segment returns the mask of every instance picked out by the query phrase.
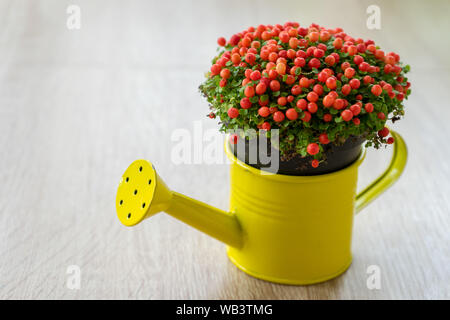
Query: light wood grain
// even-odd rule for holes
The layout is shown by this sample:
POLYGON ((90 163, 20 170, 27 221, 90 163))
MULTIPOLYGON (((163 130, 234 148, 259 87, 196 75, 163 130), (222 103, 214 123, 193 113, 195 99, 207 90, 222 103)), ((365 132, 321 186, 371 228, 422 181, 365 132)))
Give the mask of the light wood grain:
MULTIPOLYGON (((0 0, 0 298, 5 299, 179 299, 349 299, 450 298, 450 182, 449 156, 450 80, 448 1, 194 1, 114 1, 0 0), (175 165, 170 161, 171 135, 176 128, 192 129, 194 120, 202 119, 203 128, 215 128, 215 122, 205 119, 207 104, 196 90, 215 51, 217 36, 227 36, 250 25, 282 22, 294 19, 305 25, 314 22, 331 26, 341 26, 350 33, 375 40, 388 51, 395 50, 412 68, 413 94, 406 104, 407 116, 394 126, 407 140, 410 156, 405 174, 395 186, 355 218, 352 266, 343 276, 323 284, 301 287, 278 285, 254 279, 241 272, 228 261, 222 244, 161 213, 132 229, 122 226, 116 217, 114 199, 119 178, 130 162, 139 158, 150 159, 168 184, 176 190, 226 210, 228 201, 228 169, 226 165, 175 165), (382 11, 382 30, 367 30, 365 9, 371 4, 378 4, 382 11), (82 28, 71 32, 66 27, 66 8, 70 3, 81 6, 82 28), (381 266, 382 290, 368 290, 366 268, 370 265, 381 266), (82 274, 80 291, 66 288, 68 265, 80 265, 82 274)), ((360 188, 371 181, 388 161, 390 151, 376 152, 371 150, 360 171, 360 188)))

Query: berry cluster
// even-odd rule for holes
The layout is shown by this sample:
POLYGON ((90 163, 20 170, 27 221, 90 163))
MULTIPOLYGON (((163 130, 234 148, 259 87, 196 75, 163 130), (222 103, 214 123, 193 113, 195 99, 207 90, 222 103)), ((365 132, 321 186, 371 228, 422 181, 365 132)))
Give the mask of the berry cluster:
MULTIPOLYGON (((271 127, 279 129, 281 154, 296 152, 304 156, 313 156, 311 165, 316 168, 325 158, 323 146, 329 143, 342 144, 349 136, 364 136, 368 145, 378 148, 383 144, 390 144, 394 141, 385 125, 387 120, 397 121, 404 114, 403 101, 410 93, 410 84, 405 76, 410 67, 402 65, 398 54, 391 52, 386 54, 371 40, 356 39, 344 33, 341 28, 327 29, 315 24, 305 28, 293 21, 281 25, 260 25, 256 28, 252 27, 233 35, 227 42, 225 38, 219 38, 220 52, 214 59, 206 81, 199 87, 211 106, 210 118, 221 118, 221 130, 236 129, 246 129, 259 129, 269 136, 271 127)), ((233 136, 232 143, 238 139, 233 136)))

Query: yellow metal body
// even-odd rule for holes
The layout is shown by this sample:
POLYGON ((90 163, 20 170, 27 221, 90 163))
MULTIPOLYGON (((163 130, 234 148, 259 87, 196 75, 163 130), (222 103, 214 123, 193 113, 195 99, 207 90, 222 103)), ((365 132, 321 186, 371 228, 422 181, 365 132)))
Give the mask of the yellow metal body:
POLYGON ((391 185, 401 174, 406 164, 407 152, 406 146, 400 135, 391 131, 396 141, 393 156, 388 169, 361 193, 356 195, 358 168, 365 156, 364 150, 358 159, 348 167, 333 173, 310 177, 269 174, 261 174, 261 171, 245 164, 236 158, 226 145, 226 152, 231 161, 230 176, 231 181, 230 212, 225 212, 170 190, 156 173, 151 163, 145 160, 138 160, 131 164, 123 176, 117 193, 116 206, 119 218, 124 225, 131 226, 160 211, 164 211, 173 216, 227 244, 228 257, 238 268, 255 277, 273 282, 289 284, 310 284, 324 281, 335 277, 347 269, 352 260, 351 249, 353 214, 361 209, 391 185))

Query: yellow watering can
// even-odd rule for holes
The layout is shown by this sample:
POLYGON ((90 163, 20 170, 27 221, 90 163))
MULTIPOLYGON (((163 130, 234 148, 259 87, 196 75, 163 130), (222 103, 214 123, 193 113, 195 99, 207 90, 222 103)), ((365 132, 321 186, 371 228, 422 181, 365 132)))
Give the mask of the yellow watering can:
POLYGON ((252 276, 273 282, 297 285, 311 284, 328 280, 341 274, 348 268, 352 261, 351 246, 353 216, 395 182, 401 174, 406 164, 407 154, 406 146, 400 134, 390 131, 395 140, 393 155, 389 166, 384 173, 356 196, 358 168, 365 156, 365 150, 361 151, 359 158, 348 167, 331 173, 313 176, 293 176, 274 174, 265 174, 237 159, 226 142, 225 149, 231 161, 231 184, 230 211, 226 212, 170 190, 156 172, 152 164, 145 160, 137 160, 130 165, 123 175, 117 192, 116 207, 119 219, 125 226, 133 226, 161 211, 170 215, 227 244, 227 252, 230 259, 237 267, 252 276))

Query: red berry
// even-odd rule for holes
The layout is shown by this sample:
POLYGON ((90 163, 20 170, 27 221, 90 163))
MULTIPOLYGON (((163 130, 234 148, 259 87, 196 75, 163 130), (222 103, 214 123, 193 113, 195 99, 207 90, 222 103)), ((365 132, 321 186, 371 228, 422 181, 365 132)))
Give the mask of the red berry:
POLYGON ((367 84, 372 82, 372 77, 371 77, 367 75, 365 76, 364 76, 363 80, 364 84, 367 84))
POLYGON ((353 60, 356 65, 358 65, 362 63, 363 61, 364 63, 364 59, 363 57, 359 55, 355 55, 353 60))
POLYGON ((384 120, 386 117, 384 113, 383 112, 379 112, 377 115, 378 118, 382 120, 384 120))
POLYGON ((299 85, 304 88, 306 88, 310 86, 310 82, 308 78, 304 77, 299 80, 299 85))
POLYGON ((355 125, 358 126, 360 123, 360 119, 358 118, 353 118, 352 120, 355 125))
POLYGON ((343 44, 343 40, 340 38, 336 38, 333 42, 333 47, 334 45, 335 49, 341 49, 343 44))
POLYGON ((250 78, 251 80, 256 81, 260 79, 261 78, 261 74, 260 71, 256 70, 252 72, 251 71, 250 78))
POLYGON ((319 96, 323 94, 324 90, 323 86, 321 84, 317 84, 313 87, 313 91, 317 93, 319 96))
POLYGON ((272 128, 271 127, 270 123, 266 122, 264 122, 261 126, 262 129, 266 131, 268 131, 272 128))
POLYGON ((310 32, 308 36, 309 40, 312 42, 317 42, 319 39, 320 34, 317 32, 310 32))
POLYGON ((344 108, 345 103, 343 99, 336 99, 333 104, 333 108, 337 110, 339 110, 343 108, 344 108))
POLYGON ((253 86, 249 86, 245 88, 244 92, 245 96, 249 98, 254 96, 255 94, 255 90, 253 86))
POLYGON ((394 139, 393 137, 389 137, 387 140, 388 145, 389 144, 393 144, 395 140, 394 139))
POLYGON ((251 53, 247 53, 245 57, 245 61, 251 65, 253 65, 255 62, 256 58, 255 54, 251 53))
POLYGON ((267 88, 266 84, 262 82, 258 83, 255 90, 256 94, 260 95, 264 94, 267 88))
POLYGON ((237 118, 239 114, 239 110, 237 108, 231 107, 228 111, 228 113, 227 111, 229 117, 233 119, 233 118, 237 118))
POLYGON ((314 168, 317 168, 319 165, 319 161, 317 159, 313 159, 311 162, 311 166, 314 168))
POLYGON ((335 56, 330 55, 325 58, 325 63, 330 66, 333 66, 334 65, 336 61, 334 57, 335 56))
POLYGON ((326 86, 330 89, 332 90, 336 88, 336 78, 334 77, 329 77, 326 81, 326 86))
POLYGON ((290 59, 294 59, 296 56, 296 51, 292 49, 289 49, 287 52, 287 57, 290 59))
POLYGON ((269 107, 269 110, 272 115, 274 113, 279 110, 278 109, 277 107, 269 107))
POLYGON ((318 75, 318 81, 322 82, 326 82, 326 81, 329 77, 328 73, 322 71, 322 73, 321 71, 318 75))
POLYGON ((298 85, 294 85, 291 90, 291 92, 293 95, 297 95, 301 94, 302 90, 302 88, 298 85))
POLYGON ((286 84, 290 85, 294 83, 296 79, 295 77, 291 75, 287 75, 286 80, 285 79, 286 84))
POLYGON ((222 71, 220 71, 220 76, 225 79, 228 79, 230 76, 230 69, 222 69, 222 71))
POLYGON ((341 116, 343 120, 348 122, 349 121, 353 118, 353 113, 349 110, 344 110, 343 112, 342 110, 341 116))
POLYGON ((330 114, 325 114, 323 117, 324 122, 328 122, 332 121, 332 115, 330 114))
POLYGON ((359 64, 358 69, 361 71, 368 71, 368 70, 370 66, 367 62, 363 62, 359 64))
POLYGON ((382 89, 380 85, 376 85, 372 86, 371 90, 372 94, 376 95, 374 96, 378 96, 382 93, 382 89))
POLYGON ((383 85, 382 89, 388 92, 391 92, 393 88, 392 89, 392 85, 388 83, 387 83, 383 85))
POLYGON ((293 108, 289 108, 286 112, 286 117, 290 120, 296 120, 298 117, 298 112, 293 108))
POLYGON ((378 134, 379 136, 384 138, 385 137, 389 135, 389 129, 386 127, 384 127, 384 128, 378 131, 378 134))
POLYGON ((290 38, 289 34, 285 31, 281 31, 279 35, 279 39, 284 43, 288 43, 290 38))
POLYGON ((350 85, 352 89, 358 89, 360 86, 360 80, 358 79, 352 79, 349 81, 349 85, 350 85))
POLYGON ((221 67, 225 67, 226 63, 230 60, 225 56, 222 56, 216 63, 220 65, 221 67))
POLYGON ((310 60, 308 64, 311 68, 316 68, 317 70, 320 66, 321 65, 320 60, 316 59, 318 58, 314 58, 310 60))
POLYGON ((284 113, 280 111, 277 111, 273 114, 273 118, 275 122, 280 122, 284 120, 285 118, 285 117, 284 113))
POLYGON ((249 99, 250 98, 242 98, 240 102, 240 106, 244 109, 247 109, 251 107, 252 105, 252 104, 249 99))
POLYGON ((297 108, 302 109, 300 110, 305 110, 307 107, 307 101, 305 99, 302 99, 298 100, 296 104, 297 108))
POLYGON ((287 104, 287 100, 286 97, 280 97, 277 99, 277 103, 282 106, 285 106, 287 104))
POLYGON ((217 64, 215 64, 211 66, 211 70, 210 68, 212 74, 214 75, 218 75, 220 73, 221 67, 217 64))
POLYGON ((350 93, 352 88, 351 87, 349 84, 346 84, 342 86, 341 91, 344 96, 346 96, 350 93))
POLYGON ((313 53, 314 57, 319 58, 323 57, 324 55, 324 51, 320 49, 315 49, 313 53))
POLYGON ((259 108, 258 110, 258 114, 262 117, 266 117, 270 115, 270 111, 269 108, 264 106, 264 107, 259 108))
POLYGON ((207 116, 212 119, 216 118, 216 115, 212 112, 207 116))
POLYGON ((311 113, 307 111, 304 111, 304 116, 300 119, 305 122, 309 122, 311 119, 311 113))
POLYGON ((359 105, 355 104, 356 105, 352 105, 350 108, 351 113, 352 111, 353 116, 357 116, 361 111, 361 107, 359 105))
POLYGON ((242 47, 246 48, 250 47, 251 41, 252 40, 248 37, 244 37, 241 42, 242 47))
POLYGON ((355 55, 357 52, 357 47, 353 45, 350 45, 347 50, 348 54, 351 56, 355 55))
POLYGON ((311 102, 316 102, 318 100, 318 96, 316 92, 312 91, 310 92, 309 92, 307 96, 307 100, 311 102))
POLYGON ((235 34, 236 35, 233 35, 230 39, 229 43, 234 46, 236 46, 239 42, 241 37, 239 35, 235 34))
MULTIPOLYGON (((298 47, 299 41, 297 38, 293 37, 291 39, 290 37, 289 44, 290 48, 293 48, 294 49, 298 47)), ((294 30, 296 29, 292 29, 290 30, 294 30)))
POLYGON ((229 139, 230 143, 234 145, 237 144, 238 140, 238 135, 236 134, 231 134, 229 139))
POLYGON ((299 57, 295 59, 294 62, 295 66, 300 67, 304 67, 306 63, 305 59, 300 57, 299 57))
POLYGON ((269 83, 271 84, 269 85, 272 91, 279 91, 280 89, 280 85, 279 81, 275 80, 273 80, 269 83))
POLYGON ((344 76, 350 79, 351 78, 353 77, 355 73, 355 69, 354 69, 350 67, 349 67, 347 68, 346 68, 344 72, 344 76))
POLYGON ((225 79, 221 79, 219 83, 220 88, 221 87, 225 87, 227 83, 227 80, 225 79))
POLYGON ((307 151, 310 155, 314 155, 318 153, 320 150, 320 148, 318 144, 316 143, 310 143, 307 147, 307 151))
POLYGON ((370 113, 373 112, 374 108, 374 106, 370 103, 366 103, 366 105, 364 107, 366 111, 366 112, 370 113))
POLYGON ((366 45, 362 43, 359 43, 357 46, 357 48, 358 52, 363 53, 366 51, 366 45))
POLYGON ((333 97, 335 99, 339 98, 338 97, 338 93, 335 91, 331 91, 327 94, 333 97))
POLYGON ((327 133, 323 133, 319 135, 319 142, 322 144, 327 144, 331 141, 329 141, 327 133))
POLYGON ((376 46, 373 44, 371 44, 367 46, 367 50, 368 50, 373 53, 376 51, 376 46))
POLYGON ((238 63, 241 62, 241 58, 239 54, 240 53, 234 53, 233 55, 232 53, 231 60, 234 65, 240 64, 238 63))
POLYGON ((328 94, 329 95, 326 95, 323 99, 323 103, 324 107, 327 107, 328 108, 332 106, 335 100, 334 97, 328 94))
POLYGON ((312 113, 312 114, 317 112, 318 108, 317 104, 313 102, 309 103, 307 107, 309 112, 312 113))
POLYGON ((226 39, 223 37, 221 37, 217 39, 217 42, 219 46, 225 46, 226 43, 226 39))
POLYGON ((343 62, 341 65, 341 69, 344 70, 345 70, 350 67, 350 63, 346 62, 343 62))

